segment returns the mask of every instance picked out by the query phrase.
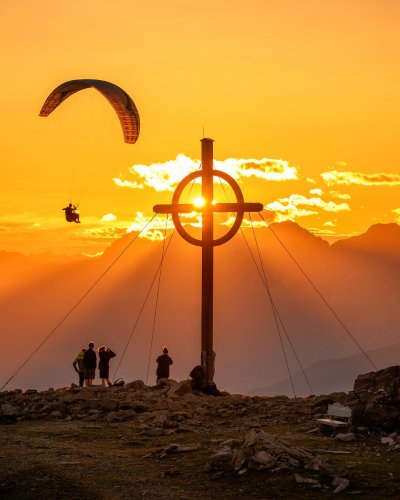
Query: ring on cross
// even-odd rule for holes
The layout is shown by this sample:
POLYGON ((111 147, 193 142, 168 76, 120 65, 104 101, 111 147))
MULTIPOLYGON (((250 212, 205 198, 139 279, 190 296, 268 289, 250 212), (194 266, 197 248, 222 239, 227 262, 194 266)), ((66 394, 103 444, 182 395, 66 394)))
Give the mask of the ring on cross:
POLYGON ((199 212, 206 213, 212 213, 232 212, 236 213, 235 222, 226 234, 216 239, 211 240, 212 245, 216 246, 224 244, 232 238, 240 228, 245 212, 259 212, 263 210, 263 205, 260 203, 248 203, 244 202, 243 194, 237 182, 228 174, 219 170, 212 170, 212 175, 223 179, 232 189, 236 197, 236 203, 211 203, 206 201, 203 206, 199 207, 192 204, 180 204, 179 201, 185 187, 193 180, 204 175, 204 170, 189 173, 180 183, 179 183, 173 195, 172 204, 158 205, 154 206, 153 210, 157 213, 171 213, 174 224, 180 236, 190 243, 197 246, 203 246, 203 240, 193 237, 185 230, 180 219, 180 214, 185 213, 199 212))

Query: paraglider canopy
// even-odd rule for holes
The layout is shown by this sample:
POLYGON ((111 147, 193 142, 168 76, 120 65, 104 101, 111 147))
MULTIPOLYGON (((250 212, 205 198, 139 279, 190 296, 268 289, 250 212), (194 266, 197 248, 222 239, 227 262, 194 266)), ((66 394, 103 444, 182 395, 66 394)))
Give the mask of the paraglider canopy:
POLYGON ((126 143, 134 144, 137 140, 140 132, 140 120, 138 111, 131 97, 122 89, 116 85, 107 81, 92 79, 81 79, 77 80, 73 80, 63 83, 53 90, 43 105, 39 115, 45 118, 66 99, 80 90, 92 87, 99 91, 109 102, 112 106, 117 114, 120 121, 126 143))

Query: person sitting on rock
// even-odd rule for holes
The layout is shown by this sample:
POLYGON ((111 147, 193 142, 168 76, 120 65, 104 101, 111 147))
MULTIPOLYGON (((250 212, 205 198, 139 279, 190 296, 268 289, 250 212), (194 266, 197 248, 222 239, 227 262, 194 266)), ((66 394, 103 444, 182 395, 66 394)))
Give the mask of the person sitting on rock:
POLYGON ((164 346, 163 350, 163 354, 158 357, 156 361, 157 363, 156 378, 157 376, 157 383, 158 385, 160 379, 165 378, 169 378, 169 375, 170 365, 173 364, 173 360, 171 358, 168 354, 168 349, 164 346))
POLYGON ((215 396, 220 396, 221 392, 217 388, 216 384, 213 382, 205 382, 204 371, 201 365, 196 365, 192 370, 189 375, 191 379, 192 389, 193 390, 201 391, 205 394, 215 396))
POLYGON ((200 365, 196 365, 192 370, 189 375, 191 379, 192 389, 195 390, 201 391, 203 388, 203 383, 204 373, 203 369, 200 365))

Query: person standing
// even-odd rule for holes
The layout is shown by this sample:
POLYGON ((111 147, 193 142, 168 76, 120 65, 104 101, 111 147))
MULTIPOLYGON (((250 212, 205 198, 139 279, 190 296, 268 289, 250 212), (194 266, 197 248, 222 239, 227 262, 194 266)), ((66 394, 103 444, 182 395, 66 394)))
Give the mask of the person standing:
POLYGON ((109 379, 109 360, 117 355, 110 349, 105 346, 98 347, 99 357, 99 362, 98 366, 100 373, 100 377, 102 381, 102 386, 106 386, 106 381, 110 387, 112 384, 109 379))
POLYGON ((163 354, 158 357, 156 361, 157 363, 157 368, 156 372, 157 382, 158 383, 160 378, 169 378, 169 375, 170 365, 173 364, 173 360, 171 358, 168 354, 168 349, 164 346, 163 350, 163 354))
POLYGON ((79 387, 83 387, 85 377, 84 374, 83 360, 84 354, 86 350, 84 347, 78 354, 75 359, 73 363, 73 366, 76 372, 78 373, 79 377, 79 387))
POLYGON ((93 380, 95 377, 95 371, 97 363, 97 358, 96 353, 94 350, 94 343, 92 340, 89 344, 88 348, 85 352, 83 358, 83 363, 85 383, 86 387, 92 386, 93 380))

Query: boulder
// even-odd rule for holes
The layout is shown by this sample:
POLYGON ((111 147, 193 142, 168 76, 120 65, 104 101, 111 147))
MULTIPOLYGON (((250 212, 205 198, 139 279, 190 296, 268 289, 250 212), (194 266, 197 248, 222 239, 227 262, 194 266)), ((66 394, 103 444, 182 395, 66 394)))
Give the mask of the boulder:
POLYGON ((0 408, 1 415, 5 416, 6 417, 11 417, 18 416, 18 411, 13 405, 9 404, 2 404, 0 408))
POLYGON ((251 458, 248 465, 250 470, 253 468, 258 469, 266 469, 271 468, 277 463, 277 459, 270 454, 264 450, 260 450, 255 453, 251 458))
POLYGON ((80 391, 63 397, 62 400, 66 402, 83 401, 87 401, 93 399, 93 394, 90 390, 86 390, 89 388, 85 388, 84 390, 80 390, 80 391))
POLYGON ((354 386, 354 395, 357 399, 354 409, 353 416, 353 424, 356 425, 366 426, 373 429, 381 429, 387 431, 392 431, 400 428, 400 366, 393 366, 375 372, 359 375, 355 381, 354 386))
POLYGON ((179 396, 181 397, 189 393, 193 393, 192 388, 191 381, 189 380, 184 380, 179 382, 175 382, 171 384, 167 394, 169 396, 167 397, 179 396))
POLYGON ((10 423, 16 421, 19 415, 19 413, 18 409, 14 406, 10 404, 6 403, 7 404, 2 404, 0 407, 0 422, 5 423, 10 423))
POLYGON ((169 387, 173 384, 177 382, 173 380, 168 378, 161 378, 157 380, 157 387, 160 388, 169 387))
POLYGON ((229 446, 225 446, 220 450, 212 455, 211 456, 208 463, 205 466, 205 470, 208 472, 212 472, 221 474, 222 473, 227 473, 232 471, 232 463, 233 453, 229 446))
POLYGON ((395 444, 395 440, 391 437, 382 437, 381 439, 381 443, 387 445, 391 446, 395 444))
POLYGON ((62 413, 58 410, 55 410, 51 412, 50 415, 51 418, 55 418, 57 419, 62 417, 62 413))
POLYGON ((140 380, 136 380, 125 384, 125 388, 136 390, 140 390, 144 389, 145 386, 144 381, 140 380))
POLYGON ((118 409, 118 403, 116 400, 109 398, 104 398, 98 402, 98 407, 105 410, 110 411, 114 411, 118 409))
POLYGON ((392 366, 381 370, 360 375, 356 379, 354 385, 354 392, 362 403, 366 404, 370 401, 372 397, 390 397, 399 400, 400 366, 392 366))
POLYGON ((237 471, 244 468, 251 469, 272 469, 278 461, 280 465, 291 468, 295 468, 299 466, 301 462, 306 463, 310 462, 312 455, 306 450, 299 448, 290 448, 286 442, 277 437, 262 430, 252 429, 245 436, 242 446, 234 452, 233 465, 237 471))
POLYGON ((354 442, 356 439, 356 437, 354 433, 350 432, 348 433, 339 433, 335 435, 335 439, 342 442, 354 442))

